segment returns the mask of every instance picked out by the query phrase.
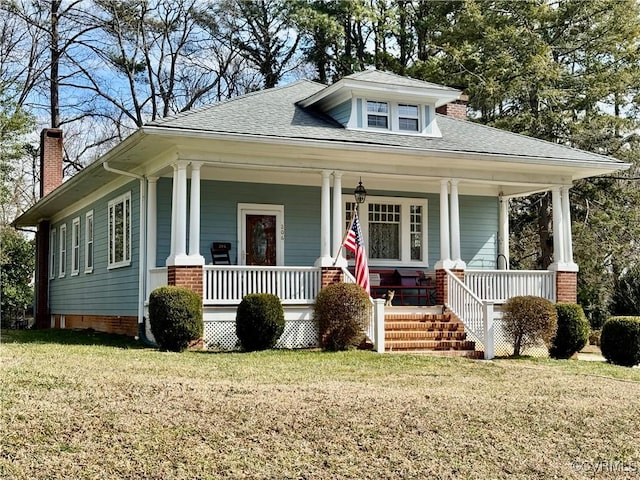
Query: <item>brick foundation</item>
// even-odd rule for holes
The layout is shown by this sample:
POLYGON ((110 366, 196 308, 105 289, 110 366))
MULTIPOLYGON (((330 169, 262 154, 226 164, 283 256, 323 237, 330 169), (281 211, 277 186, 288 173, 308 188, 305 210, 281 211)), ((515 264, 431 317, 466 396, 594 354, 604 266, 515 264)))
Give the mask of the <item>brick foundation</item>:
POLYGON ((342 270, 340 267, 322 267, 321 289, 329 285, 342 282, 344 278, 342 270))
POLYGON ((568 272, 558 271, 556 274, 556 301, 559 303, 577 303, 577 272, 568 272))
MULTIPOLYGON (((448 294, 447 275, 445 269, 436 269, 436 304, 441 305, 445 305, 448 294)), ((464 282, 464 270, 451 270, 452 273, 457 276, 460 280, 464 282)))
MULTIPOLYGON (((92 329, 100 332, 118 334, 133 337, 138 336, 138 320, 136 316, 112 316, 90 315, 73 315, 53 314, 53 328, 78 329, 92 329), (61 322, 64 316, 64 324, 61 322)), ((51 326, 51 317, 47 318, 47 326, 51 326)))
POLYGON ((179 286, 188 288, 195 292, 202 298, 203 296, 203 266, 168 266, 168 285, 179 286))

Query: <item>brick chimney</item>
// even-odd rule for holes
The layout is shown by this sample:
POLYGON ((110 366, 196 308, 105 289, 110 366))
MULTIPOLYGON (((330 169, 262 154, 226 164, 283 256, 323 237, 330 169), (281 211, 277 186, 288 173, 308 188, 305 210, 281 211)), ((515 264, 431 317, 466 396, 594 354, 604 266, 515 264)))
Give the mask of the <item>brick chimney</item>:
POLYGON ((441 114, 459 119, 466 120, 467 118, 467 113, 468 95, 461 95, 460 99, 454 101, 436 108, 436 112, 441 114))
POLYGON ((63 176, 63 137, 61 129, 52 129, 43 129, 41 133, 40 154, 40 198, 44 197, 62 184, 63 176))

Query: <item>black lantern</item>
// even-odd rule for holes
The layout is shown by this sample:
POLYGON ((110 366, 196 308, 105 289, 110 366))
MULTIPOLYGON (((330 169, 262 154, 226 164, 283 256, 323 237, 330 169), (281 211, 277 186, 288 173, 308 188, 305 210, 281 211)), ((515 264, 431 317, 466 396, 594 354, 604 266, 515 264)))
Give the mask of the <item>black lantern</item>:
POLYGON ((360 179, 359 183, 354 192, 354 194, 355 200, 358 205, 365 202, 367 194, 367 192, 362 183, 361 178, 360 179))

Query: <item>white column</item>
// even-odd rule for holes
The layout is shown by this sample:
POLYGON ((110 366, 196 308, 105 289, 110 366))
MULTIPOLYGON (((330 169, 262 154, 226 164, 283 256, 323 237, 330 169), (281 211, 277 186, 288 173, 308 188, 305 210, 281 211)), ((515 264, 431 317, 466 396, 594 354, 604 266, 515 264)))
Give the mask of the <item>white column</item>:
POLYGON ((331 214, 330 209, 330 171, 322 171, 321 196, 321 229, 320 240, 321 246, 320 257, 316 262, 316 266, 331 266, 333 262, 330 251, 331 242, 330 219, 331 214))
POLYGON ((461 258, 460 233, 459 208, 458 180, 453 179, 450 183, 450 214, 451 244, 451 255, 452 259, 455 263, 455 268, 460 269, 464 269, 466 266, 461 258))
POLYGON ((342 217, 342 207, 343 203, 342 198, 342 172, 337 172, 333 171, 333 213, 332 238, 333 240, 331 254, 337 257, 336 266, 347 267, 347 262, 343 255, 341 246, 342 242, 343 230, 345 229, 342 217))
POLYGON ((147 269, 156 268, 157 239, 157 183, 158 177, 148 177, 147 198, 147 269))
POLYGON ((553 270, 564 270, 565 265, 564 250, 564 237, 565 235, 563 221, 562 203, 560 187, 555 187, 552 191, 552 204, 553 226, 553 236, 554 258, 554 262, 549 268, 553 270))
POLYGON ((200 253, 200 224, 201 210, 200 177, 201 162, 191 162, 191 181, 190 204, 189 239, 189 250, 190 264, 204 265, 204 258, 200 253))
POLYGON ((572 235, 571 213, 570 210, 569 191, 570 187, 566 186, 561 188, 562 209, 563 215, 564 237, 563 239, 564 243, 564 252, 565 270, 570 271, 578 271, 578 267, 573 258, 572 235))
POLYGON ((498 243, 499 241, 498 249, 499 259, 497 263, 497 269, 508 269, 509 263, 509 199, 500 195, 499 200, 499 235, 498 243), (500 260, 502 260, 502 264, 500 260))
POLYGON ((449 211, 448 188, 449 180, 441 180, 440 199, 440 259, 436 264, 436 268, 451 268, 449 229, 449 211))
POLYGON ((172 224, 172 239, 174 247, 172 250, 172 254, 167 261, 167 265, 188 265, 189 261, 187 255, 186 235, 187 229, 187 170, 188 162, 184 161, 177 161, 174 170, 174 206, 172 209, 173 216, 175 220, 172 224))
POLYGON ((171 265, 174 263, 176 248, 176 232, 177 210, 177 164, 173 164, 172 192, 171 215, 171 223, 170 227, 171 233, 171 239, 170 252, 169 256, 166 261, 167 266, 171 265))

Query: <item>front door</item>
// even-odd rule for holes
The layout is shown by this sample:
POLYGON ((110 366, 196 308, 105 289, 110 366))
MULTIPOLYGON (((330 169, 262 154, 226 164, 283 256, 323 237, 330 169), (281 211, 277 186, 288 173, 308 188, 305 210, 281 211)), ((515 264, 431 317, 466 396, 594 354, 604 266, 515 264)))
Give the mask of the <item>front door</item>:
POLYGON ((276 215, 247 214, 245 218, 246 226, 245 236, 246 254, 246 265, 275 266, 276 264, 276 215))
POLYGON ((238 212, 239 216, 239 241, 240 265, 274 266, 283 264, 283 249, 284 239, 283 206, 279 205, 245 204, 239 204, 238 212))

